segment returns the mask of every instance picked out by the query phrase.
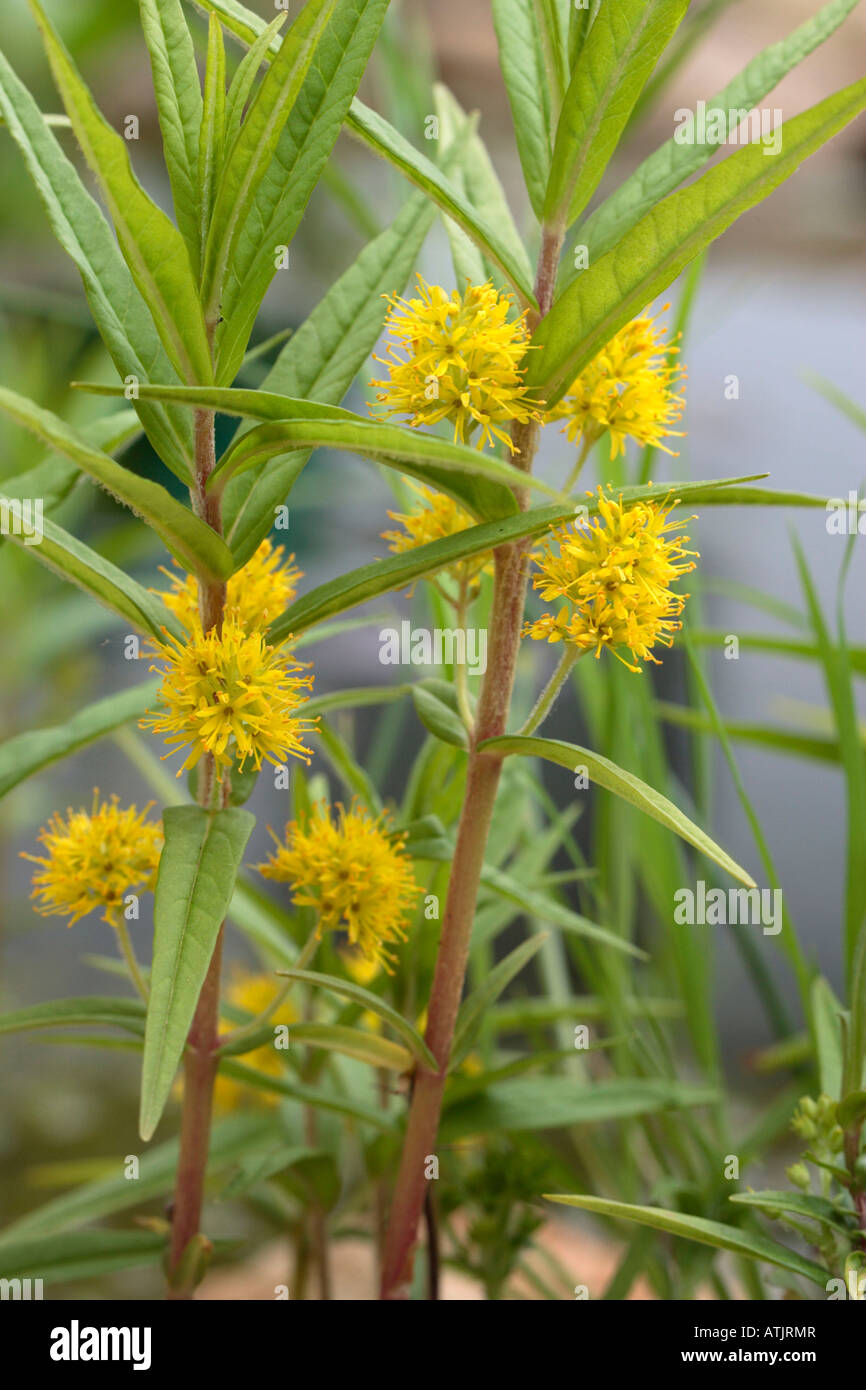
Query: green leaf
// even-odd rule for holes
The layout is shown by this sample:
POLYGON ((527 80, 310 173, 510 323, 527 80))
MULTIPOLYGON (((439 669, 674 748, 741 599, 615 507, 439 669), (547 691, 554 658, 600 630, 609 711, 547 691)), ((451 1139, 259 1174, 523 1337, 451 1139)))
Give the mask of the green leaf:
POLYGON ((7 1279, 35 1278, 53 1283, 92 1278, 111 1272, 157 1263, 162 1259, 166 1245, 165 1235, 141 1230, 101 1230, 97 1229, 0 1244, 0 1277, 7 1279))
MULTIPOLYGON (((106 219, 61 148, 31 96, 0 54, 0 113, 19 148, 60 245, 74 262, 81 274, 90 309, 118 373, 123 378, 173 380, 175 373, 160 341, 148 309, 136 287, 106 219)), ((187 412, 150 403, 135 402, 137 412, 156 451, 177 476, 188 483, 192 468, 192 422, 187 412)))
POLYGON ((854 1128, 859 1128, 866 1117, 866 1090, 857 1090, 846 1095, 840 1102, 837 1113, 838 1123, 846 1130, 854 1128))
MULTIPOLYGON (((159 641, 164 641, 164 629, 175 630, 177 625, 160 600, 117 567, 46 518, 42 523, 43 535, 39 544, 27 547, 29 553, 60 576, 93 596, 101 603, 159 641)), ((23 539, 13 534, 8 538, 24 546, 23 539)), ((0 506, 4 499, 0 492, 0 506)))
POLYGON ((769 158, 759 143, 738 151, 686 189, 678 191, 653 208, 622 239, 615 248, 580 274, 537 328, 532 342, 542 350, 530 353, 526 385, 541 392, 549 408, 556 404, 582 369, 629 320, 655 298, 706 247, 743 213, 766 197, 816 151, 860 112, 866 102, 866 80, 859 81, 782 125, 782 153, 769 158))
POLYGON ((448 1070, 453 1071, 461 1065, 473 1046, 484 1020, 485 1015, 497 998, 533 957, 547 938, 547 934, 543 933, 530 937, 519 945, 492 969, 480 985, 462 1003, 458 1012, 448 1070))
POLYGON ((548 181, 553 143, 553 117, 551 111, 551 95, 546 74, 535 0, 492 0, 492 14, 498 47, 500 64, 511 110, 518 152, 529 198, 536 216, 541 220, 548 181))
MULTIPOLYGON (((178 1160, 179 1144, 176 1138, 141 1155, 138 1181, 131 1181, 124 1175, 122 1158, 118 1155, 116 1176, 89 1183, 62 1195, 19 1218, 6 1228, 0 1240, 0 1251, 21 1240, 44 1236, 56 1238, 56 1234, 69 1228, 106 1217, 161 1197, 171 1191, 174 1184, 178 1160)), ((208 1175, 212 1176, 233 1165, 272 1129, 272 1118, 259 1116, 236 1115, 217 1122, 212 1130, 208 1156, 208 1175)))
MULTIPOLYGON (((366 246, 352 266, 343 273, 287 343, 260 387, 267 392, 339 405, 378 340, 387 310, 386 296, 402 292, 435 216, 435 210, 421 194, 413 195, 390 226, 366 246)), ((308 450, 292 453, 240 476, 227 487, 224 500, 225 530, 239 565, 245 563, 272 527, 276 507, 284 503, 293 484, 310 455, 308 450)))
POLYGON ((62 724, 21 733, 0 744, 0 798, 33 774, 93 743, 127 722, 141 717, 156 698, 158 681, 152 680, 107 697, 88 706, 71 716, 62 724))
POLYGON ((0 1015, 0 1034, 10 1034, 47 1028, 82 1026, 115 1026, 134 1034, 144 1033, 144 1004, 136 998, 85 996, 43 1002, 0 1015))
POLYGON ((383 1110, 365 1106, 340 1094, 319 1088, 302 1085, 286 1077, 271 1075, 237 1061, 227 1060, 221 1063, 220 1070, 228 1076, 254 1089, 294 1100, 303 1105, 333 1113, 384 1131, 394 1130, 394 1120, 383 1110))
POLYGON ((689 0, 619 0, 616 5, 602 5, 584 45, 563 102, 557 128, 544 207, 545 222, 566 227, 576 219, 594 193, 617 146, 638 96, 688 8, 689 0))
POLYGON ((429 732, 444 742, 463 749, 468 747, 467 731, 457 710, 453 687, 444 681, 431 678, 412 685, 412 699, 420 721, 429 732))
MULTIPOLYGON (((221 489, 232 475, 254 465, 259 457, 299 447, 310 448, 321 446, 341 448, 396 468, 453 495, 476 514, 493 511, 504 516, 517 510, 510 488, 528 486, 555 498, 561 496, 555 489, 489 453, 405 426, 377 423, 336 406, 281 396, 270 392, 237 388, 166 386, 149 385, 140 387, 142 397, 175 401, 260 420, 265 424, 241 436, 222 456, 209 482, 209 490, 221 489)), ((93 394, 114 396, 119 389, 96 383, 78 384, 93 394)))
MULTIPOLYGON (((756 1207, 772 1217, 787 1213, 813 1220, 824 1226, 843 1231, 849 1228, 843 1220, 843 1214, 831 1200, 802 1192, 762 1190, 731 1194, 729 1200, 739 1205, 756 1207)), ((853 1211, 850 1215, 854 1220, 853 1211)))
POLYGON ((483 1095, 455 1103, 445 1111, 441 1138, 449 1143, 466 1136, 481 1133, 542 1130, 628 1119, 675 1108, 710 1105, 719 1097, 713 1089, 648 1078, 622 1078, 585 1084, 563 1076, 545 1076, 532 1079, 517 1079, 493 1086, 483 1095))
POLYGON ((778 1243, 756 1234, 703 1218, 664 1210, 660 1208, 640 1206, 593 1196, 572 1196, 545 1194, 547 1200, 599 1214, 632 1221, 645 1226, 779 1267, 799 1275, 825 1289, 829 1275, 826 1269, 778 1243))
POLYGON ((523 884, 514 873, 508 874, 490 865, 485 865, 482 871, 482 883, 501 897, 515 904, 524 912, 541 921, 555 925, 566 931, 639 958, 645 958, 645 953, 623 937, 598 925, 541 892, 523 884))
POLYGON ((157 533, 174 556, 189 570, 216 581, 226 578, 233 570, 232 555, 225 543, 213 530, 159 484, 136 474, 120 465, 107 454, 90 446, 57 416, 11 391, 0 387, 0 409, 48 445, 73 460, 85 473, 140 516, 157 533))
MULTIPOLYGON (((230 150, 238 134, 242 121, 258 72, 266 61, 280 31, 288 16, 286 11, 281 11, 262 31, 239 63, 228 92, 225 109, 225 148, 230 150)), ((211 21, 216 20, 216 14, 212 12, 211 21)))
POLYGON ((197 250, 193 263, 197 268, 200 279, 203 259, 211 227, 217 186, 222 170, 227 147, 225 142, 226 106, 226 59, 222 29, 216 15, 211 15, 209 20, 202 120, 199 133, 197 176, 200 213, 197 250))
MULTIPOLYGON (((599 259, 656 203, 699 170, 717 151, 719 143, 700 141, 696 135, 692 142, 680 144, 673 136, 644 161, 579 227, 574 240, 589 247, 592 260, 599 259)), ((741 114, 759 106, 764 97, 775 88, 784 77, 837 29, 860 0, 833 0, 785 39, 770 46, 754 58, 736 78, 706 104, 707 110, 721 112, 724 122, 723 140, 729 135, 728 121, 729 113, 741 114)))
POLYGON ((383 118, 355 99, 346 123, 347 129, 362 140, 375 153, 389 161, 439 206, 469 237, 499 269, 513 287, 524 306, 535 306, 535 300, 531 285, 526 277, 524 258, 515 256, 512 248, 493 224, 476 210, 456 185, 383 118))
MULTIPOLYGON (((433 88, 435 105, 440 121, 440 140, 446 145, 441 165, 447 174, 453 159, 462 177, 461 188, 467 198, 484 220, 497 227, 515 263, 521 265, 524 280, 531 282, 533 273, 527 252, 513 218, 504 190, 482 139, 470 126, 470 120, 449 89, 439 82, 433 88)), ((460 236, 482 262, 482 274, 473 278, 473 283, 481 283, 489 278, 500 283, 501 277, 495 264, 484 259, 458 227, 460 236)))
POLYGON ((732 740, 752 743, 771 750, 838 764, 842 760, 839 739, 781 729, 774 726, 748 723, 740 721, 726 721, 717 728, 712 719, 689 707, 659 701, 654 703, 653 708, 658 717, 669 724, 710 735, 721 733, 732 740))
POLYGON ((412 1055, 407 1048, 377 1035, 341 1025, 315 1022, 303 1022, 291 1025, 290 1036, 292 1043, 299 1042, 344 1054, 374 1067, 405 1073, 413 1069, 412 1055))
POLYGON ((214 949, 234 889, 236 876, 255 819, 250 813, 237 807, 210 814, 197 806, 168 807, 163 814, 165 841, 155 889, 153 958, 142 1071, 140 1130, 143 1139, 150 1140, 167 1101, 214 949))
MULTIPOLYGON (((419 1032, 394 1007, 381 997, 349 980, 322 973, 302 970, 277 971, 287 978, 296 979, 313 987, 324 989, 360 1005, 366 1010, 377 1015, 401 1037, 417 1060, 433 1070, 438 1070, 436 1061, 419 1032)), ((296 1031, 293 1025, 291 1032, 296 1031)))
POLYGON ((198 150, 203 108, 194 45, 184 17, 181 0, 139 0, 142 28, 149 51, 165 160, 171 185, 176 220, 190 254, 194 273, 198 274, 201 234, 198 170, 198 150))
MULTIPOLYGON (((297 98, 319 43, 333 13, 336 0, 309 0, 282 40, 279 50, 257 90, 235 141, 227 156, 217 189, 205 253, 202 283, 202 296, 207 315, 215 321, 219 314, 224 278, 240 237, 250 234, 250 220, 257 217, 257 192, 276 154, 281 135, 297 98)), ((259 252, 274 256, 274 246, 261 243, 259 252)))
MULTIPOLYGON (((339 0, 323 35, 271 161, 258 188, 247 231, 237 239, 225 282, 221 305, 224 321, 216 331, 220 382, 231 382, 240 365, 262 300, 275 272, 274 246, 290 244, 311 195, 327 163, 369 59, 388 5, 388 0, 339 0)), ((198 9, 219 15, 228 30, 250 46, 266 27, 265 22, 235 0, 196 0, 198 9)), ((269 48, 272 55, 279 49, 275 39, 269 48)))
MULTIPOLYGON (((292 604, 270 627, 273 640, 283 640, 354 606, 392 590, 408 587, 421 577, 460 560, 495 549, 498 545, 526 537, 540 536, 554 526, 573 519, 574 509, 552 506, 534 509, 467 529, 456 534, 358 568, 313 589, 292 604)), ((765 504, 824 507, 823 499, 802 494, 778 493, 736 486, 740 479, 713 482, 643 485, 620 490, 624 501, 663 499, 672 494, 687 505, 765 504)), ((598 494, 588 496, 585 505, 590 516, 598 510, 598 494)))
POLYGON ((572 771, 578 765, 586 766, 591 781, 610 791, 675 833, 734 877, 750 887, 756 886, 752 877, 703 831, 683 814, 674 804, 629 772, 603 756, 572 743, 515 735, 484 740, 478 748, 501 755, 517 753, 527 756, 540 756, 572 771))
POLYGON ((834 645, 826 623, 815 586, 799 537, 793 536, 795 557, 812 627, 821 655, 828 695, 832 704, 846 782, 847 830, 845 912, 845 956, 849 979, 852 971, 857 940, 866 915, 866 885, 863 874, 863 864, 866 853, 866 766, 854 690, 841 621, 841 607, 839 640, 834 645))
MULTIPOLYGON (((323 1184, 314 1182, 324 1166, 329 1170, 327 1185, 328 1193, 334 1200, 334 1184, 339 1194, 339 1176, 335 1173, 333 1157, 325 1151, 299 1145, 283 1144, 275 1147, 272 1140, 258 1152, 244 1158, 237 1171, 231 1178, 220 1195, 222 1201, 232 1200, 244 1195, 256 1186, 291 1170, 298 1170, 301 1179, 312 1178, 320 1204, 325 1193, 321 1189, 323 1184)), ((323 1204, 329 1207, 332 1201, 323 1204)))
POLYGON ((142 188, 131 168, 127 143, 104 119, 37 0, 30 0, 60 94, 87 162, 98 179, 117 233, 119 245, 139 290, 148 305, 165 349, 182 380, 211 382, 213 373, 205 323, 186 246, 178 230, 142 188))

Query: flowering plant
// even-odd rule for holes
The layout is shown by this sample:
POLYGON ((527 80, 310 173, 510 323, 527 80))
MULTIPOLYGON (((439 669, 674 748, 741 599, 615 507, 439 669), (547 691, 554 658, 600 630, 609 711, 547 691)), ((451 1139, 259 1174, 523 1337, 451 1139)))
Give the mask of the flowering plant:
MULTIPOLYGON (((82 428, 3 385, 0 410, 50 451, 38 477, 6 480, 6 500, 39 486, 48 502, 43 535, 27 554, 124 622, 150 675, 47 728, 17 734, 0 751, 3 793, 113 733, 159 797, 160 813, 109 799, 54 814, 29 848, 36 910, 76 920, 101 910, 135 992, 10 1010, 3 1031, 68 1024, 117 1029, 140 1056, 141 1144, 179 1122, 178 1160, 145 1147, 146 1197, 105 1177, 76 1193, 85 1221, 74 1230, 62 1197, 35 1219, 88 1274, 163 1261, 169 1298, 191 1299, 216 1252, 206 1195, 257 1208, 299 1251, 291 1295, 331 1294, 332 1245, 343 1226, 362 1226, 376 1259, 380 1297, 437 1296, 439 1244, 495 1298, 508 1295, 553 1201, 674 1234, 701 1247, 661 1245, 652 1276, 662 1296, 690 1297, 709 1280, 725 1292, 716 1253, 735 1250, 755 1292, 775 1267, 800 1295, 848 1272, 866 1232, 863 1065, 866 1048, 866 892, 851 869, 846 910, 848 1017, 784 920, 777 942, 799 985, 805 1031, 782 1034, 811 1083, 795 1121, 808 1147, 786 1193, 733 1190, 720 1177, 729 1131, 711 1016, 712 966, 698 939, 671 932, 674 889, 697 867, 750 895, 758 883, 708 832, 708 801, 688 798, 669 767, 649 670, 681 640, 699 555, 682 529, 707 507, 822 505, 749 478, 651 482, 650 470, 684 438, 684 335, 706 248, 864 109, 863 80, 785 121, 771 152, 758 140, 714 163, 711 142, 670 140, 602 198, 598 190, 655 68, 692 22, 686 0, 493 0, 492 9, 532 226, 523 238, 480 135, 447 89, 436 87, 435 160, 356 95, 385 20, 389 0, 311 0, 266 22, 237 0, 139 0, 174 210, 170 218, 137 179, 127 139, 104 118, 41 1, 29 0, 65 114, 49 121, 4 57, 0 57, 0 113, 63 248, 76 264, 112 373, 77 389, 125 405, 82 428), (320 181, 341 187, 330 157, 342 129, 414 187, 391 226, 377 231, 288 340, 250 347, 260 309, 320 181), (323 448, 355 455, 389 476, 399 500, 371 562, 312 584, 280 543, 292 490, 323 448), (452 642, 434 677, 375 687, 329 688, 305 648, 368 625, 364 603, 410 591, 452 642), (65 523, 64 505, 81 477, 101 486, 159 546, 162 578, 151 588, 65 523), (598 819, 595 866, 541 779, 544 763, 567 773, 598 819), (455 287, 429 283, 416 267, 435 217, 451 239, 455 287), (271 855, 245 867, 262 789, 282 793, 271 855), (810 1255, 763 1233, 758 1212, 820 1224, 810 1255), (365 767, 341 718, 382 706, 381 742, 365 767), (569 449, 568 468, 552 482, 535 468, 543 432, 569 449), (95 1223, 170 1194, 170 1210, 107 1232, 95 1223), (256 970, 222 974, 223 946, 239 937, 258 955, 256 970), (591 748, 543 726, 555 714, 582 709, 591 748), (484 664, 473 674, 459 655, 470 621, 485 633, 484 664), (143 438, 158 461, 158 481, 132 466, 130 441, 143 438), (686 288, 673 326, 654 304, 682 274, 686 288), (153 895, 153 948, 139 926, 141 895, 153 895), (370 389, 366 411, 342 405, 359 376, 370 389), (675 1026, 692 1080, 679 1080, 669 1039, 675 1026), (587 1058, 577 1037, 590 1014, 600 1025, 587 1058), (420 749, 395 721, 408 700, 420 749), (70 129, 90 175, 70 160, 70 129), (699 1135, 695 1114, 709 1106, 709 1133, 699 1135)), ((853 9, 837 0, 737 76, 719 107, 753 107, 853 9)), ((864 779, 844 639, 833 645, 806 580, 817 646, 826 658, 856 819, 864 779)), ((691 728, 729 743, 690 639, 691 728)), ((0 1274, 31 1269, 26 1216, 0 1239, 0 1274)), ((776 889, 775 870, 759 834, 762 876, 776 889)), ((631 1245, 614 1287, 630 1288, 631 1245)))

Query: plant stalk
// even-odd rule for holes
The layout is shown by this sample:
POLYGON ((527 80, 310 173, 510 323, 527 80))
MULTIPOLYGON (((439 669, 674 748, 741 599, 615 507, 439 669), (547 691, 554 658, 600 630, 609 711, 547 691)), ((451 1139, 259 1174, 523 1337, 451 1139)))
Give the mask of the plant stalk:
MULTIPOLYGON (((462 994, 479 883, 501 771, 502 758, 478 750, 484 740, 505 733, 512 694, 524 611, 527 574, 527 541, 523 540, 500 547, 494 553, 495 579, 490 625, 488 665, 478 703, 476 726, 470 745, 465 796, 458 827, 456 844, 428 1012, 426 1041, 437 1062, 436 1071, 420 1065, 416 1071, 404 1145, 385 1243, 380 1295, 383 1300, 407 1300, 411 1289, 413 1254, 425 1201, 427 1160, 433 1157, 456 1019, 462 994)), ((563 233, 548 227, 543 234, 535 287, 539 311, 528 318, 530 329, 549 311, 552 300, 563 233)), ((529 421, 512 426, 513 463, 529 473, 537 448, 540 424, 529 421)), ((515 492, 522 510, 529 505, 525 488, 515 492)))
MULTIPOLYGON (((168 1298, 174 1301, 192 1299, 195 1285, 184 1282, 172 1287, 172 1281, 188 1244, 199 1233, 209 1148, 214 1084, 218 1066, 220 981, 223 931, 221 927, 189 1032, 184 1059, 184 1083, 179 1158, 173 1203, 168 1298)), ((219 498, 207 495, 206 485, 215 464, 214 416, 212 411, 196 410, 194 428, 195 450, 195 476, 192 497, 194 509, 217 534, 222 534, 221 504, 219 498)), ((199 580, 199 608, 203 630, 221 630, 226 601, 226 585, 199 580)), ((205 754, 198 790, 201 807, 227 806, 231 786, 227 774, 218 781, 213 755, 205 754)))

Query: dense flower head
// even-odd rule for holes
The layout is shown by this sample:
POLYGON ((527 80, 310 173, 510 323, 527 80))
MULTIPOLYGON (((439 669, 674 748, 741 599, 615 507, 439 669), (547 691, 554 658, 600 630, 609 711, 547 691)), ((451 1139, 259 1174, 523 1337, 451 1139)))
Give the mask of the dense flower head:
MULTIPOLYGON (((433 489, 406 479, 407 483, 421 499, 421 504, 407 513, 388 512, 389 517, 404 529, 382 532, 382 538, 388 542, 392 553, 399 554, 446 537, 452 536, 476 524, 471 514, 452 498, 433 489)), ((489 551, 444 567, 457 583, 469 584, 483 571, 492 572, 492 561, 489 551)))
MULTIPOLYGON (((284 549, 265 539, 245 566, 230 577, 227 583, 225 616, 245 629, 263 631, 294 599, 302 572, 293 565, 294 555, 285 558, 284 549)), ((199 621, 197 582, 193 575, 180 576, 163 569, 172 587, 161 594, 164 603, 188 631, 193 631, 199 621)))
POLYGON ((555 614, 547 614, 526 625, 525 633, 537 640, 573 642, 581 651, 594 650, 597 658, 606 646, 631 670, 641 670, 621 656, 621 649, 628 649, 635 660, 656 661, 651 649, 659 643, 671 647, 687 595, 675 593, 670 585, 695 568, 694 552, 685 549, 690 537, 672 534, 686 522, 668 520, 677 501, 624 503, 598 489, 600 516, 575 526, 558 528, 532 557, 539 568, 532 582, 547 603, 563 602, 555 614))
POLYGON ((134 805, 121 810, 116 796, 101 804, 95 790, 91 811, 68 809, 65 817, 55 813, 37 837, 45 850, 43 857, 25 853, 21 856, 40 866, 33 878, 33 896, 39 914, 69 916, 69 926, 95 909, 103 908, 103 920, 114 926, 119 922, 127 893, 153 889, 163 843, 162 825, 146 819, 153 802, 138 811, 134 805))
POLYGON ((197 622, 183 643, 171 635, 155 648, 162 681, 157 697, 163 710, 149 713, 140 726, 165 735, 171 753, 182 747, 189 751, 178 775, 209 753, 221 769, 236 763, 242 771, 249 758, 258 770, 264 760, 279 766, 289 755, 309 761, 310 752, 302 740, 316 725, 301 713, 313 679, 297 673, 308 669, 293 658, 287 646, 270 647, 260 632, 247 632, 233 618, 205 633, 197 622))
POLYGON ((381 963, 387 971, 395 955, 387 948, 394 940, 406 940, 405 930, 414 900, 421 890, 415 882, 412 864, 405 852, 402 836, 389 834, 384 816, 374 818, 367 809, 356 803, 348 810, 338 805, 336 820, 326 805, 316 805, 310 816, 288 824, 284 841, 276 841, 277 850, 259 869, 263 876, 290 885, 296 905, 313 907, 318 913, 318 930, 344 930, 350 943, 369 960, 381 963))
POLYGON ((385 325, 392 338, 386 357, 374 359, 389 369, 388 379, 372 381, 386 416, 407 415, 412 426, 432 426, 445 419, 453 423, 455 440, 468 441, 478 427, 477 445, 481 449, 495 437, 513 447, 503 425, 540 418, 539 402, 529 399, 520 365, 530 343, 524 313, 509 321, 512 298, 495 290, 491 283, 468 286, 463 294, 429 285, 418 275, 418 298, 388 297, 392 307, 385 325))
POLYGON ((606 431, 610 432, 610 455, 612 459, 625 452, 625 438, 630 437, 643 446, 651 445, 669 453, 675 452, 662 442, 667 437, 685 433, 672 428, 680 419, 685 402, 678 389, 685 377, 685 370, 673 360, 679 349, 663 342, 667 328, 658 326, 654 317, 644 315, 628 323, 583 370, 551 413, 551 418, 565 420, 564 431, 573 442, 584 440, 592 442, 606 431))
MULTIPOLYGON (((225 996, 226 1002, 251 1016, 239 1024, 237 1020, 222 1019, 224 1030, 228 1032, 261 1015, 268 1009, 276 994, 279 983, 273 975, 236 968, 225 996)), ((279 1093, 244 1084, 221 1072, 217 1075, 214 1091, 214 1106, 219 1114, 236 1109, 248 1099, 270 1107, 279 1104, 279 1093)), ((261 1047, 243 1054, 240 1059, 243 1064, 268 1077, 279 1077, 283 1070, 283 1056, 272 1040, 261 1047)), ((270 1015, 269 1023, 275 1027, 289 1025, 297 1020, 299 1014, 290 1003, 284 1002, 270 1015)))

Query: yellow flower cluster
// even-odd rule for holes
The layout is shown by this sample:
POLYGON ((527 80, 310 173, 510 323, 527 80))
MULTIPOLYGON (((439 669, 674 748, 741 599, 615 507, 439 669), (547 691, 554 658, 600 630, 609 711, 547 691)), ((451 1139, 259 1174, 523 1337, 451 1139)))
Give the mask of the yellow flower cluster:
POLYGON ((302 738, 315 729, 315 723, 299 714, 312 684, 312 677, 296 674, 306 668, 293 658, 285 646, 271 648, 260 632, 246 631, 233 619, 204 633, 197 623, 184 644, 171 636, 155 649, 161 664, 154 667, 163 677, 158 696, 163 711, 146 715, 140 726, 165 735, 171 753, 182 747, 189 751, 177 775, 198 763, 204 754, 210 754, 219 768, 229 768, 236 760, 241 771, 249 758, 258 770, 265 760, 277 766, 292 755, 309 761, 310 753, 302 738))
MULTIPOLYGON (((389 517, 404 529, 382 532, 382 538, 388 542, 392 553, 399 554, 446 537, 453 536, 474 525, 475 521, 471 514, 451 497, 408 479, 408 485, 422 498, 422 504, 407 513, 388 512, 389 517)), ((492 561, 489 551, 443 567, 459 586, 470 586, 481 572, 492 572, 492 561)))
POLYGON ((432 426, 446 419, 454 425, 454 440, 469 441, 478 428, 477 447, 482 448, 495 438, 513 447, 503 426, 540 418, 539 402, 531 400, 524 385, 521 364, 530 343, 524 313, 510 321, 511 297, 496 291, 490 282, 480 286, 468 284, 464 294, 429 285, 418 275, 419 298, 388 297, 391 309, 385 326, 405 356, 398 355, 393 341, 387 348, 388 357, 375 359, 388 369, 388 379, 372 381, 386 416, 407 415, 412 426, 432 426))
MULTIPOLYGON (((277 992, 279 982, 271 975, 237 969, 226 993, 226 1002, 246 1012, 254 1019, 266 1011, 277 992)), ((268 1106, 278 1105, 280 1097, 277 1092, 248 1086, 220 1072, 217 1076, 214 1091, 214 1107, 219 1114, 237 1109, 247 1099, 268 1106)), ((271 1041, 262 1047, 241 1056, 240 1061, 267 1077, 279 1077, 283 1070, 281 1054, 271 1041)), ((297 1011, 287 1002, 279 1006, 271 1016, 269 1022, 275 1026, 289 1025, 297 1020, 297 1011)), ((227 1032, 239 1025, 223 1018, 223 1025, 227 1032)))
POLYGON ((151 803, 139 812, 134 805, 121 810, 116 796, 101 804, 95 790, 91 811, 67 809, 66 819, 55 813, 37 837, 46 850, 44 857, 25 853, 21 856, 40 866, 33 878, 33 895, 39 914, 69 916, 69 926, 95 909, 103 908, 103 920, 115 927, 119 922, 127 893, 153 889, 163 843, 162 825, 146 819, 151 803))
POLYGON ((662 442, 665 437, 684 434, 672 428, 680 418, 685 402, 677 390, 685 376, 684 369, 671 360, 680 349, 662 342, 667 329, 658 327, 653 316, 641 316, 626 325, 582 371, 558 405, 551 411, 550 418, 565 420, 564 431, 572 442, 586 441, 592 443, 608 430, 610 434, 610 457, 614 458, 625 451, 625 438, 630 437, 643 446, 652 445, 668 453, 674 452, 662 442))
POLYGON ((388 962, 397 958, 387 949, 390 942, 406 939, 405 930, 413 902, 421 890, 415 882, 412 865, 405 853, 402 837, 387 835, 384 817, 375 818, 364 808, 354 804, 350 811, 339 805, 336 823, 326 806, 317 806, 309 818, 288 824, 284 842, 277 841, 277 850, 259 869, 264 877, 290 885, 296 905, 313 907, 318 912, 318 930, 346 930, 349 944, 358 948, 368 960, 380 962, 388 971, 388 962))
POLYGON ((657 644, 671 646, 687 596, 673 592, 670 586, 693 568, 695 552, 684 549, 690 538, 670 534, 686 523, 667 520, 677 501, 624 503, 599 491, 599 518, 575 528, 559 527, 533 556, 539 570, 532 582, 547 603, 563 602, 556 614, 547 614, 526 625, 525 633, 536 640, 571 642, 582 651, 594 650, 597 658, 605 646, 632 671, 642 669, 621 656, 621 648, 630 651, 634 660, 656 661, 651 649, 657 644))
MULTIPOLYGON (((225 617, 246 629, 263 630, 296 598, 298 581, 303 577, 302 572, 293 565, 294 555, 284 559, 284 550, 266 539, 260 545, 247 564, 227 581, 225 617)), ((163 569, 172 586, 170 590, 160 593, 165 605, 190 632, 200 624, 196 580, 192 575, 177 576, 163 569)))

